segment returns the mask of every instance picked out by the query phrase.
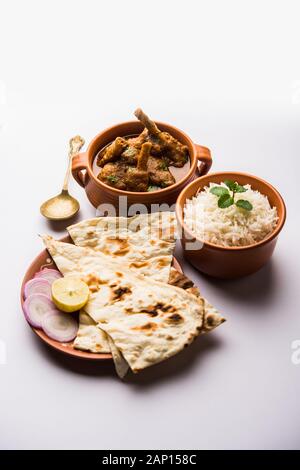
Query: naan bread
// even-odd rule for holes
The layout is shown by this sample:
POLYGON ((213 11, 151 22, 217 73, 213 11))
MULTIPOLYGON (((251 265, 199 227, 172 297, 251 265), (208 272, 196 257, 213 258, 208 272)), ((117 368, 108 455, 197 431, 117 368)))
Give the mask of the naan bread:
POLYGON ((96 250, 113 257, 136 261, 152 258, 156 256, 169 255, 173 252, 177 226, 176 217, 174 212, 156 212, 156 213, 136 215, 132 217, 101 217, 85 220, 69 227, 67 229, 75 244, 79 246, 90 247, 96 250), (126 240, 126 243, 121 243, 120 240, 126 240), (165 243, 160 243, 160 241, 165 241, 165 243), (113 242, 117 239, 116 243, 113 242))
MULTIPOLYGON (((56 241, 52 237, 44 236, 43 240, 58 268, 64 276, 77 276, 89 283, 89 278, 98 281, 98 289, 91 294, 85 310, 98 325, 98 327, 108 333, 115 345, 134 372, 159 362, 177 353, 186 346, 207 327, 205 317, 204 300, 180 288, 164 283, 138 276, 128 269, 120 269, 119 263, 110 260, 100 252, 96 253, 90 249, 56 241)), ((217 314, 213 314, 217 317, 214 324, 220 324, 224 319, 217 314)))
POLYGON ((176 354, 191 343, 201 332, 204 322, 204 301, 179 288, 153 281, 148 286, 140 289, 133 290, 133 295, 128 298, 114 304, 105 306, 101 310, 95 309, 98 325, 111 336, 116 346, 122 353, 133 372, 137 372, 149 366, 160 362, 176 354))
POLYGON ((171 212, 157 212, 150 214, 142 214, 131 217, 101 217, 86 220, 67 228, 67 229, 76 246, 88 247, 103 254, 138 273, 157 280, 167 282, 169 276, 175 244, 176 229, 177 225, 175 213, 171 212))
MULTIPOLYGON (((74 348, 99 353, 112 353, 110 346, 111 342, 105 332, 99 329, 96 322, 85 312, 82 310, 79 317, 79 329, 78 334, 74 342, 74 348)), ((224 320, 216 309, 205 299, 203 299, 204 303, 204 308, 203 327, 200 333, 207 333, 221 324, 224 320)), ((193 282, 189 278, 172 267, 169 280, 169 284, 176 286, 200 298, 200 292, 198 288, 194 286, 193 282)))
POLYGON ((196 296, 203 299, 204 303, 204 318, 203 327, 201 333, 205 333, 210 331, 218 326, 226 320, 221 317, 217 309, 210 304, 205 298, 201 297, 200 290, 194 284, 185 274, 178 271, 175 268, 171 267, 169 279, 169 284, 179 287, 196 296))
POLYGON ((78 332, 73 344, 75 349, 79 349, 84 351, 88 351, 96 353, 111 353, 110 343, 108 339, 107 334, 102 330, 97 327, 97 323, 83 310, 81 310, 79 316, 79 327, 78 332))
POLYGON ((112 355, 115 366, 116 371, 119 377, 122 379, 125 377, 129 369, 129 366, 119 349, 116 347, 113 341, 110 336, 107 335, 108 340, 110 348, 110 351, 112 355))
MULTIPOLYGON (((176 226, 176 218, 173 212, 158 213, 137 215, 129 218, 123 217, 102 217, 86 220, 68 227, 69 233, 76 246, 88 247, 96 252, 100 252, 138 273, 159 281, 168 282, 175 244, 176 226)), ((79 316, 79 328, 78 335, 74 343, 75 348, 98 353, 110 352, 109 343, 104 332, 99 336, 99 329, 95 324, 85 325, 87 314, 79 316)))

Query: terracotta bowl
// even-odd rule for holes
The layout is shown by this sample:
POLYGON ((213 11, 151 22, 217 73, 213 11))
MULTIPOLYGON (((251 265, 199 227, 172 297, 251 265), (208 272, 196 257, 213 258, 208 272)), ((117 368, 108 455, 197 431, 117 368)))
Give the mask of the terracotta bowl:
POLYGON ((193 143, 191 139, 182 131, 170 125, 158 122, 156 123, 161 130, 168 132, 182 143, 188 146, 190 157, 190 168, 188 172, 182 179, 171 186, 157 191, 147 192, 132 192, 120 190, 112 187, 104 183, 97 178, 93 171, 93 161, 98 152, 117 137, 120 136, 136 135, 142 132, 143 128, 142 124, 137 121, 125 122, 111 127, 98 134, 91 142, 88 147, 86 152, 75 155, 73 159, 72 168, 72 174, 75 179, 85 190, 88 198, 94 207, 98 208, 100 204, 112 204, 117 210, 117 214, 119 213, 120 201, 120 196, 127 196, 127 206, 137 203, 145 204, 148 208, 153 204, 160 204, 164 203, 171 205, 175 203, 178 196, 183 187, 201 174, 206 174, 209 170, 212 164, 211 154, 208 148, 193 143))
POLYGON ((181 241, 185 256, 190 263, 200 271, 204 273, 217 278, 228 279, 236 278, 254 273, 262 267, 271 257, 277 241, 278 236, 285 222, 286 216, 286 210, 284 202, 281 196, 275 188, 265 181, 254 176, 244 173, 235 173, 225 172, 223 173, 214 173, 197 179, 188 185, 181 193, 178 198, 176 205, 176 212, 179 225, 181 229, 181 241), (257 190, 268 197, 271 207, 276 206, 279 218, 276 228, 270 235, 260 242, 256 244, 242 247, 223 247, 197 239, 183 221, 183 210, 187 199, 192 198, 200 190, 209 185, 210 182, 219 183, 227 179, 235 181, 242 185, 250 184, 252 188, 257 190), (193 247, 195 241, 197 246, 193 247))

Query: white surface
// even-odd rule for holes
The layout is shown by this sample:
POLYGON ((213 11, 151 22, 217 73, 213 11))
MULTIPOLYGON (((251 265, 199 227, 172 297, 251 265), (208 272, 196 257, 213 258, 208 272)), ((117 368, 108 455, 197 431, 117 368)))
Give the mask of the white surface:
MULTIPOLYGON (((54 1, 50 2, 2 0, 0 4, 0 55, 1 260, 0 393, 0 448, 300 448, 300 366, 292 363, 291 342, 300 338, 299 295, 299 119, 300 115, 299 2, 295 1, 184 1, 54 1), (214 159, 213 170, 237 170, 253 173, 273 183, 286 199, 288 220, 271 263, 254 276, 234 282, 218 282, 204 277, 187 264, 183 267, 205 294, 228 318, 228 322, 175 358, 123 383, 116 378, 112 365, 90 364, 65 358, 48 350, 33 335, 22 316, 19 301, 19 289, 23 275, 32 259, 42 248, 37 233, 47 232, 61 238, 64 228, 51 226, 39 215, 39 203, 59 190, 65 168, 68 138, 78 132, 88 140, 105 127, 132 117, 133 110, 140 105, 154 118, 172 123, 185 131, 197 142, 211 147, 214 159)), ((70 188, 82 204, 80 219, 95 215, 82 190, 73 180, 70 188)))

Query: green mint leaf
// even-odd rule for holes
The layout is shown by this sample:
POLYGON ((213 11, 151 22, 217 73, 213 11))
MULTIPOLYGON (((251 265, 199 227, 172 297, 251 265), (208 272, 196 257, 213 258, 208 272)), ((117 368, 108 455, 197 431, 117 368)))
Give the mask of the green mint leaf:
POLYGON ((237 185, 234 181, 230 180, 225 180, 224 183, 231 191, 235 191, 235 189, 237 185))
POLYGON ((228 194, 229 196, 229 192, 228 189, 222 186, 216 186, 210 189, 210 193, 214 194, 215 195, 220 197, 221 196, 225 194, 228 194))
POLYGON ((236 187, 235 192, 238 193, 242 193, 247 191, 247 190, 244 186, 237 184, 236 187))
POLYGON ((248 211, 251 211, 253 208, 252 204, 249 201, 240 199, 236 202, 236 206, 244 209, 248 211))
POLYGON ((233 197, 230 196, 230 194, 225 194, 221 196, 218 201, 218 207, 221 208, 227 208, 233 205, 234 201, 233 197))

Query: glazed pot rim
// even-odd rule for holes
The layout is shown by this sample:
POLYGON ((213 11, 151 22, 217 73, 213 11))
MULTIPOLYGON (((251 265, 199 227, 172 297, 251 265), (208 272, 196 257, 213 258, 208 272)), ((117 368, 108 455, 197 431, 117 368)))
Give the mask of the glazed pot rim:
POLYGON ((286 218, 286 205, 280 193, 275 188, 275 187, 263 179, 251 174, 243 172, 232 172, 229 171, 225 172, 215 172, 199 177, 183 188, 178 197, 176 203, 176 211, 177 221, 184 231, 193 239, 193 238, 200 242, 205 246, 214 250, 233 252, 236 252, 254 249, 264 245, 271 241, 278 236, 284 225, 286 218), (274 230, 265 238, 259 242, 250 245, 242 246, 230 246, 228 247, 214 244, 210 242, 204 241, 197 237, 185 223, 183 219, 183 211, 186 200, 186 191, 193 185, 197 186, 198 183, 205 178, 208 179, 216 176, 225 177, 229 175, 244 176, 260 182, 264 185, 269 187, 276 197, 282 210, 282 214, 274 230))
POLYGON ((188 172, 184 177, 175 183, 165 188, 162 188, 158 190, 146 192, 142 192, 122 190, 115 188, 104 183, 96 177, 91 165, 91 159, 89 155, 93 146, 99 140, 100 136, 120 126, 135 124, 134 125, 140 124, 139 121, 132 121, 124 121, 104 129, 91 140, 85 152, 87 156, 87 169, 89 175, 98 186, 103 187, 106 191, 114 193, 120 196, 133 196, 147 198, 151 199, 152 195, 162 194, 163 195, 176 189, 189 180, 195 172, 198 160, 196 154, 195 144, 187 134, 174 126, 158 121, 153 121, 159 126, 174 129, 183 136, 189 142, 190 146, 193 150, 193 156, 189 155, 191 164, 188 172))

